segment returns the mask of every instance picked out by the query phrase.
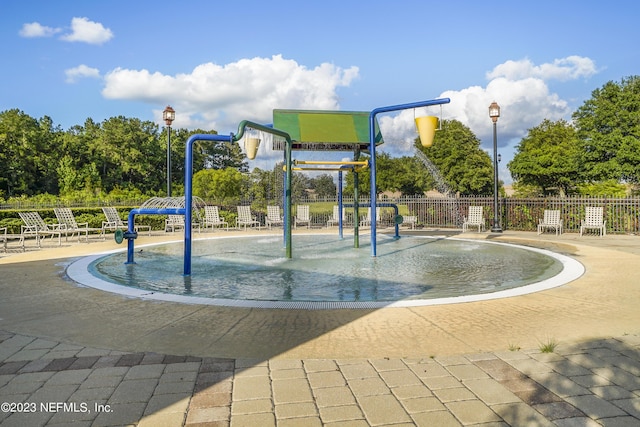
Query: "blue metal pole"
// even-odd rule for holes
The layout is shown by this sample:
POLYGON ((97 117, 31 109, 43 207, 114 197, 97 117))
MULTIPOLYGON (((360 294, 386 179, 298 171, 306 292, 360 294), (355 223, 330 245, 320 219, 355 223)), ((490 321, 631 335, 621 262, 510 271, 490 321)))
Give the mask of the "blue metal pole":
POLYGON ((197 141, 207 141, 230 142, 233 140, 233 135, 203 134, 195 134, 188 139, 186 144, 185 163, 185 180, 184 184, 185 198, 185 204, 184 251, 183 274, 188 277, 191 273, 191 260, 192 238, 192 231, 191 227, 192 221, 192 202, 193 154, 193 143, 197 141))
POLYGON ((342 215, 343 203, 342 184, 342 180, 343 176, 342 171, 339 171, 338 182, 338 216, 339 238, 343 240, 343 220, 342 215))
POLYGON ((185 212, 184 208, 137 208, 130 211, 128 217, 128 226, 127 231, 124 236, 128 241, 127 244, 127 264, 134 264, 134 240, 137 236, 135 229, 135 215, 183 215, 185 212))
MULTIPOLYGON (((370 176, 370 197, 371 211, 375 213, 376 205, 376 198, 377 194, 376 181, 375 126, 375 116, 380 113, 390 112, 402 110, 436 105, 445 104, 450 102, 450 98, 442 98, 425 101, 376 108, 370 112, 369 121, 369 134, 370 142, 369 146, 371 175, 370 176)), ((371 256, 374 257, 377 255, 376 240, 376 226, 375 221, 372 221, 371 228, 371 256)))

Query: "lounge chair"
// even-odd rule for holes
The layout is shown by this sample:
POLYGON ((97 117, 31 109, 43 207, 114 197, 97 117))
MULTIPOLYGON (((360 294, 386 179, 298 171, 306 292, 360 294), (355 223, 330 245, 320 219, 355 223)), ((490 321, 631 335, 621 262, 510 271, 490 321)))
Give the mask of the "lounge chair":
POLYGON ((464 233, 471 227, 478 227, 478 232, 485 230, 485 220, 483 216, 483 206, 470 206, 469 208, 468 217, 464 218, 462 229, 464 233))
MULTIPOLYGON (((335 205, 334 207, 333 205, 333 212, 332 216, 327 222, 327 227, 331 226, 332 225, 338 225, 340 220, 339 215, 339 206, 335 205)), ((343 206, 342 211, 342 222, 344 225, 344 223, 346 216, 345 208, 343 206)))
POLYGON ((40 237, 50 235, 52 239, 56 234, 58 237, 58 245, 61 246, 61 235, 64 229, 64 224, 56 224, 50 225, 46 224, 38 212, 19 212, 19 215, 25 224, 21 226, 21 243, 24 250, 24 239, 27 237, 36 237, 37 247, 41 247, 40 237))
POLYGON ((67 208, 55 208, 54 211, 59 223, 63 226, 62 229, 65 233, 67 237, 70 232, 72 237, 77 233, 78 237, 78 241, 80 241, 80 234, 84 231, 86 243, 88 241, 88 235, 90 231, 99 231, 102 229, 95 228, 91 228, 88 226, 88 222, 80 223, 77 222, 71 209, 67 208))
POLYGON ((203 222, 203 226, 205 230, 209 227, 213 229, 220 226, 224 226, 227 231, 229 224, 224 220, 224 218, 220 216, 218 206, 205 206, 205 217, 203 222))
POLYGON ((580 236, 582 236, 585 231, 591 229, 598 230, 601 237, 606 235, 606 221, 603 220, 603 207, 586 207, 585 212, 585 219, 582 221, 580 229, 580 236))
MULTIPOLYGON (((372 221, 371 212, 371 207, 367 208, 367 215, 362 217, 359 225, 362 226, 370 226, 372 221)), ((380 207, 376 207, 376 225, 380 224, 380 215, 381 209, 380 207)))
POLYGON ((248 226, 252 227, 257 225, 258 231, 260 228, 260 222, 256 220, 255 216, 252 216, 250 209, 250 206, 237 206, 236 228, 240 230, 240 226, 244 226, 245 231, 248 226))
MULTIPOLYGON (((178 229, 183 229, 184 231, 185 225, 185 216, 178 214, 169 214, 165 221, 165 232, 174 232, 178 229)), ((197 228, 198 232, 201 232, 201 227, 200 222, 197 218, 192 221, 192 230, 197 228)), ((194 209, 194 213, 196 212, 194 209)))
POLYGON ((417 216, 403 216, 403 221, 401 225, 405 225, 410 226, 412 230, 414 230, 417 222, 417 216))
POLYGON ((537 234, 539 235, 543 233, 547 229, 553 229, 557 235, 562 234, 563 230, 563 221, 560 216, 561 213, 560 210, 544 210, 543 218, 539 220, 539 223, 537 227, 537 234))
POLYGON ((310 218, 309 205, 296 205, 296 215, 294 219, 294 228, 297 228, 298 225, 306 224, 308 228, 310 228, 311 220, 310 218))
MULTIPOLYGON (((107 220, 102 222, 101 235, 104 239, 107 230, 114 231, 118 229, 124 230, 128 229, 128 221, 123 221, 115 207, 102 207, 103 212, 107 220)), ((148 235, 151 235, 151 226, 146 225, 142 225, 136 224, 136 230, 144 229, 148 231, 148 235)))
POLYGON ((280 206, 267 206, 267 216, 265 220, 267 226, 270 230, 273 225, 279 226, 283 226, 284 223, 283 218, 280 212, 280 206))

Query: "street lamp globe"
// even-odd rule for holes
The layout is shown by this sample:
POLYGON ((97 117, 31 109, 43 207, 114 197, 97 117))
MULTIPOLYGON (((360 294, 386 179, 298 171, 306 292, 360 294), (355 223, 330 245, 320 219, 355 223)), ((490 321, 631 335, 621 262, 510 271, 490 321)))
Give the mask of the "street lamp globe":
POLYGON ((171 106, 168 106, 164 109, 163 114, 163 119, 165 122, 167 126, 171 126, 172 123, 175 119, 175 111, 171 106))
POLYGON ((490 104, 489 109, 489 116, 495 124, 500 116, 500 108, 498 104, 495 101, 490 104))

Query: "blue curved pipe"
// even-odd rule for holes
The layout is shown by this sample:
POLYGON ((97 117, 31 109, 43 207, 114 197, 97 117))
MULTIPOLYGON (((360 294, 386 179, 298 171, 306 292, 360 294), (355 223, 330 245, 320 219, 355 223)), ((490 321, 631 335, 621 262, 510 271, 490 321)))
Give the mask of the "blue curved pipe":
MULTIPOLYGON (((425 101, 376 108, 370 112, 369 121, 369 132, 370 142, 369 146, 370 156, 370 166, 371 170, 370 177, 370 200, 372 213, 376 211, 376 198, 377 194, 376 181, 375 126, 375 117, 377 114, 402 110, 444 104, 451 102, 449 98, 442 98, 425 101)), ((377 255, 376 240, 376 226, 375 221, 372 221, 371 228, 371 256, 374 257, 377 255)))
POLYGON ((185 215, 185 208, 135 208, 130 211, 128 217, 128 226, 126 235, 124 236, 127 240, 127 260, 126 264, 134 264, 134 241, 137 237, 137 233, 135 230, 135 215, 185 215))

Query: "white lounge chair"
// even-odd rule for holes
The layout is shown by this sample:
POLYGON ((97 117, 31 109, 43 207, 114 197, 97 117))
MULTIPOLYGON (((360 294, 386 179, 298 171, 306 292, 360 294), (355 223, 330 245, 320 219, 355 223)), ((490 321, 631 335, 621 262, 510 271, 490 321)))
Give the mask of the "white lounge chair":
POLYGON ((283 218, 280 212, 280 206, 267 206, 267 216, 265 220, 267 226, 270 230, 273 225, 279 226, 283 226, 284 223, 283 218))
POLYGON ((260 222, 252 215, 250 210, 250 206, 237 206, 237 212, 238 214, 236 220, 236 228, 240 230, 240 226, 243 226, 246 231, 247 226, 254 227, 252 226, 257 226, 258 230, 260 229, 260 222))
POLYGON ((4 227, 0 228, 0 239, 2 239, 4 252, 6 253, 7 251, 7 227, 4 227))
POLYGON ((19 215, 25 224, 21 226, 21 243, 24 250, 24 239, 27 237, 36 237, 37 247, 41 247, 40 237, 50 235, 52 239, 56 234, 58 237, 58 245, 61 246, 61 237, 64 227, 62 224, 56 224, 50 225, 46 224, 38 212, 19 212, 19 215))
POLYGON ((580 229, 580 236, 582 236, 584 232, 589 229, 598 230, 601 237, 606 235, 606 221, 603 220, 603 207, 586 207, 585 212, 585 219, 582 221, 580 229))
MULTIPOLYGON (((174 232, 179 229, 184 229, 185 225, 185 216, 178 214, 168 214, 165 223, 165 232, 174 232)), ((192 230, 197 228, 198 232, 201 232, 201 227, 200 223, 196 218, 192 222, 192 230)), ((193 210, 194 214, 197 211, 193 210)))
POLYGON ((219 206, 205 206, 205 217, 203 222, 203 226, 205 230, 209 227, 214 229, 220 226, 224 226, 227 231, 229 224, 224 220, 224 217, 221 217, 219 213, 219 206))
MULTIPOLYGON (((360 226, 370 226, 372 221, 371 212, 371 207, 369 207, 368 209, 367 207, 367 212, 366 216, 363 216, 360 221, 360 226)), ((380 219, 381 209, 380 207, 376 207, 376 225, 380 224, 380 219)))
MULTIPOLYGON (((327 222, 327 227, 331 226, 332 225, 338 225, 340 220, 339 215, 339 206, 335 205, 334 207, 333 205, 333 212, 332 216, 327 222)), ((345 208, 343 206, 342 211, 342 220, 343 224, 344 224, 346 216, 345 208)))
POLYGON ((88 226, 88 222, 80 223, 77 222, 71 209, 67 208, 55 208, 54 211, 59 223, 63 226, 61 228, 64 233, 65 231, 66 237, 70 233, 72 237, 77 233, 79 242, 80 240, 81 233, 84 233, 86 242, 88 242, 88 235, 90 231, 99 231, 102 229, 96 228, 91 228, 88 226))
POLYGON ((412 230, 414 230, 417 222, 417 216, 403 216, 403 221, 401 225, 405 225, 410 226, 412 230))
MULTIPOLYGON (((123 221, 115 207, 102 207, 103 212, 105 216, 106 220, 102 222, 101 235, 104 239, 107 230, 112 231, 119 229, 124 230, 128 230, 128 221, 123 221)), ((136 224, 136 230, 147 230, 149 237, 151 234, 151 226, 147 225, 142 225, 136 224)))
POLYGON ((562 234, 563 230, 563 221, 560 214, 561 214, 560 210, 544 210, 543 218, 539 220, 539 223, 537 227, 537 234, 539 235, 543 233, 546 229, 553 229, 557 235, 562 234))
POLYGON ((470 206, 469 208, 468 217, 465 217, 463 223, 463 232, 465 232, 471 227, 478 227, 478 232, 485 230, 485 220, 483 216, 483 206, 470 206))
POLYGON ((311 220, 310 218, 309 205, 296 205, 296 215, 294 219, 294 228, 297 228, 298 225, 306 224, 308 228, 310 228, 311 220))

